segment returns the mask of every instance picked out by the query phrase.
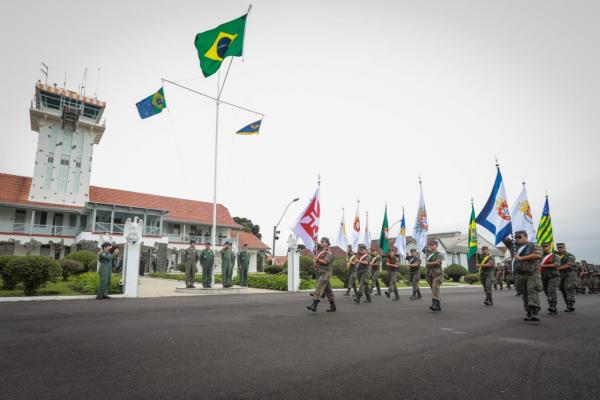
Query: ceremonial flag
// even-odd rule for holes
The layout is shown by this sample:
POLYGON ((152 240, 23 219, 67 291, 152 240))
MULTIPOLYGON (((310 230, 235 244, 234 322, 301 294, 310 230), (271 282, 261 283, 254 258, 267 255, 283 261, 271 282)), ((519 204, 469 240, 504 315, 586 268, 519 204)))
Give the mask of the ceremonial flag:
POLYGON ((402 220, 401 218, 400 229, 399 234, 396 239, 394 245, 396 247, 397 251, 398 254, 404 257, 406 256, 406 227, 404 211, 403 209, 402 220))
POLYGON ((136 103, 137 110, 141 119, 144 119, 157 114, 161 113, 166 106, 166 100, 165 100, 163 88, 161 87, 158 91, 144 99, 136 103))
POLYGON ((427 214, 424 199, 423 191, 421 185, 420 190, 420 196, 418 210, 416 217, 415 224, 413 228, 413 238, 415 239, 417 252, 421 252, 426 246, 427 242, 428 231, 428 227, 427 214))
POLYGON ((472 210, 469 224, 468 237, 468 252, 467 256, 470 258, 476 255, 478 243, 477 228, 475 213, 473 203, 472 205, 472 210))
POLYGON ((512 234, 512 227, 509 208, 508 206, 506 193, 503 182, 501 173, 498 166, 497 174, 492 191, 488 200, 476 219, 477 223, 495 235, 495 244, 498 245, 505 238, 512 234))
POLYGON ((295 233, 302 239, 305 245, 310 251, 314 251, 314 244, 318 234, 320 214, 320 202, 319 195, 320 187, 317 188, 308 205, 300 215, 295 225, 291 230, 295 233))
POLYGON ((237 130, 236 134, 241 135, 246 135, 259 134, 259 130, 262 122, 262 119, 261 119, 242 128, 238 131, 237 130))
POLYGON ((226 57, 233 56, 237 57, 242 56, 243 50, 244 37, 247 14, 238 18, 220 25, 214 29, 197 34, 194 43, 197 51, 201 69, 204 76, 208 77, 218 71, 222 62, 226 57))
POLYGON ((388 224, 387 210, 387 206, 386 204, 384 213, 384 217, 381 230, 379 242, 379 246, 385 255, 386 254, 388 253, 389 247, 388 233, 389 229, 388 224))
POLYGON ((521 230, 526 231, 531 241, 535 237, 536 237, 531 210, 525 186, 524 184, 522 191, 512 208, 511 212, 512 230, 515 232, 521 230))
POLYGON ((348 245, 348 241, 346 233, 345 222, 344 210, 342 210, 342 217, 338 234, 337 240, 337 244, 342 250, 347 251, 348 245))
POLYGON ((366 221, 365 226, 364 243, 366 247, 367 245, 367 249, 370 249, 372 240, 371 237, 369 230, 368 223, 368 212, 366 212, 366 221))
POLYGON ((353 252, 357 253, 358 249, 360 233, 360 228, 359 207, 359 203, 357 203, 357 205, 355 217, 353 224, 353 231, 352 248, 353 252))
POLYGON ((546 196, 545 202, 542 214, 539 225, 536 239, 538 244, 546 243, 550 243, 550 252, 554 251, 554 244, 552 224, 551 219, 549 205, 548 196, 546 196))

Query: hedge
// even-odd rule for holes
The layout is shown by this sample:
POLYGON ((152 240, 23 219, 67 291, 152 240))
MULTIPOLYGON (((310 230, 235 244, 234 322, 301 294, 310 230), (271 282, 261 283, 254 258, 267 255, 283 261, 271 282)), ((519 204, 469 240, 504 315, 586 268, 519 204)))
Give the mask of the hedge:
POLYGON ((4 268, 2 272, 4 281, 7 276, 11 284, 21 282, 23 285, 25 296, 34 296, 36 291, 48 281, 54 281, 61 276, 61 267, 58 262, 49 257, 37 256, 14 257, 4 268))
MULTIPOLYGON (((75 277, 74 284, 75 289, 83 294, 97 294, 99 286, 99 277, 98 273, 94 272, 86 272, 75 277)), ((117 274, 112 274, 111 286, 110 290, 110 294, 119 294, 121 290, 119 283, 121 279, 121 275, 117 274)))
POLYGON ((69 276, 79 274, 85 272, 85 266, 81 262, 70 259, 64 258, 59 261, 62 269, 62 273, 63 281, 67 281, 69 276))
POLYGON ((459 282, 462 276, 467 275, 468 273, 468 269, 461 265, 457 264, 451 264, 444 271, 447 276, 455 282, 459 282))
POLYGON ((480 282, 480 274, 478 273, 472 273, 474 274, 469 274, 464 276, 463 278, 464 282, 469 283, 467 284, 472 284, 480 282))
POLYGON ((73 252, 64 257, 67 259, 77 261, 82 263, 86 271, 93 272, 97 272, 97 265, 98 255, 92 251, 84 250, 73 252))
POLYGON ((284 269, 284 267, 283 266, 275 265, 271 265, 264 268, 264 272, 268 274, 277 274, 281 273, 284 269))
POLYGON ((4 272, 6 267, 8 263, 15 259, 20 258, 19 256, 5 255, 0 256, 0 276, 2 276, 3 282, 3 289, 9 290, 13 290, 16 286, 18 282, 12 274, 4 272))

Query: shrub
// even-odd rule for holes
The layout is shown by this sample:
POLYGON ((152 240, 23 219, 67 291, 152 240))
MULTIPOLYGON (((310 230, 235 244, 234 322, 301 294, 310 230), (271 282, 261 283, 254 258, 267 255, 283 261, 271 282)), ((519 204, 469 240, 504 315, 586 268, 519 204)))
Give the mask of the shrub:
POLYGON ((480 281, 480 277, 479 273, 475 273, 471 274, 465 275, 463 279, 465 283, 472 284, 477 283, 480 281))
POLYGON ((398 269, 399 274, 401 279, 405 278, 408 279, 410 271, 410 268, 405 264, 401 264, 398 269))
POLYGON ((459 282, 462 276, 469 274, 467 268, 463 267, 462 265, 456 264, 452 264, 445 269, 445 274, 447 274, 449 278, 453 280, 455 282, 459 282))
POLYGON ((332 265, 332 275, 333 277, 337 277, 339 279, 343 282, 345 281, 348 273, 348 260, 344 257, 338 257, 333 260, 332 265))
POLYGON ((425 266, 421 266, 423 267, 420 267, 420 279, 426 279, 426 275, 427 269, 425 266))
POLYGON ((17 277, 13 277, 12 273, 4 273, 6 267, 11 261, 15 259, 20 258, 19 256, 3 255, 5 256, 0 256, 0 276, 2 276, 3 282, 3 288, 7 290, 11 290, 15 288, 18 282, 19 281, 14 279, 17 277))
POLYGON ((268 289, 272 290, 287 291, 287 276, 282 274, 280 275, 275 275, 264 273, 254 273, 248 275, 248 286, 252 288, 268 289))
POLYGON ((185 272, 185 263, 180 263, 176 265, 176 270, 180 272, 185 272))
MULTIPOLYGON (((75 280, 73 285, 75 289, 83 294, 97 294, 99 286, 99 275, 94 272, 86 272, 76 276, 75 280)), ((120 288, 119 283, 121 279, 121 275, 117 274, 112 274, 111 286, 110 290, 110 294, 120 294, 120 288)))
POLYGON ((11 276, 12 282, 22 282, 24 290, 25 296, 34 296, 37 289, 49 281, 55 281, 61 274, 61 267, 58 262, 48 257, 36 256, 26 256, 22 257, 18 257, 10 261, 3 270, 3 274, 6 273, 11 276))
POLYGON ((282 272, 284 268, 283 266, 273 265, 271 265, 264 268, 264 272, 271 275, 278 274, 282 272))
POLYGON ((313 279, 308 279, 302 278, 300 282, 299 289, 303 290, 314 289, 315 287, 315 280, 313 279))
POLYGON ((63 281, 67 281, 70 275, 74 275, 85 272, 85 268, 82 262, 64 258, 59 261, 59 262, 62 269, 62 273, 63 281))
POLYGON ((301 256, 299 257, 300 265, 300 274, 302 278, 307 277, 305 278, 313 279, 315 278, 313 262, 313 258, 309 256, 301 256))
POLYGON ((84 250, 73 252, 66 256, 65 258, 71 260, 78 261, 82 263, 86 271, 91 272, 96 272, 97 268, 97 263, 98 255, 92 251, 84 250))

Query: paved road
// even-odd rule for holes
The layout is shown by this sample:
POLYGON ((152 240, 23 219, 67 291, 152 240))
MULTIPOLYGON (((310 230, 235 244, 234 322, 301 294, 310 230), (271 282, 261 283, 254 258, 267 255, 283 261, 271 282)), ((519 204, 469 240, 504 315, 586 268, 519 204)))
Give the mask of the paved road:
POLYGON ((147 299, 80 300, 0 304, 0 398, 5 399, 305 399, 497 399, 600 399, 600 296, 577 296, 577 313, 545 318, 537 324, 523 322, 520 301, 509 291, 495 292, 496 305, 492 308, 483 307, 481 288, 443 290, 443 312, 438 314, 427 311, 428 301, 410 302, 405 291, 399 304, 376 296, 374 303, 355 305, 348 297, 338 296, 339 313, 325 313, 324 303, 316 314, 305 310, 310 298, 305 294, 268 294, 147 299))

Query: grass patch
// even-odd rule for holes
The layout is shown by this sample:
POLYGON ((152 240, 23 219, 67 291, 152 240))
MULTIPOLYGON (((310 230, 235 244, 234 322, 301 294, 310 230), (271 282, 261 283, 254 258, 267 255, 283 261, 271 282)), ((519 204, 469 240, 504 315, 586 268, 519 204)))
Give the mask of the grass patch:
MULTIPOLYGON (((44 296, 67 295, 81 295, 82 293, 74 289, 74 277, 69 277, 68 281, 47 282, 43 287, 39 288, 36 292, 36 296, 44 296)), ((0 297, 24 297, 25 295, 22 284, 20 283, 12 290, 8 290, 0 289, 0 297)), ((0 278, 0 287, 2 287, 2 281, 0 278)))

